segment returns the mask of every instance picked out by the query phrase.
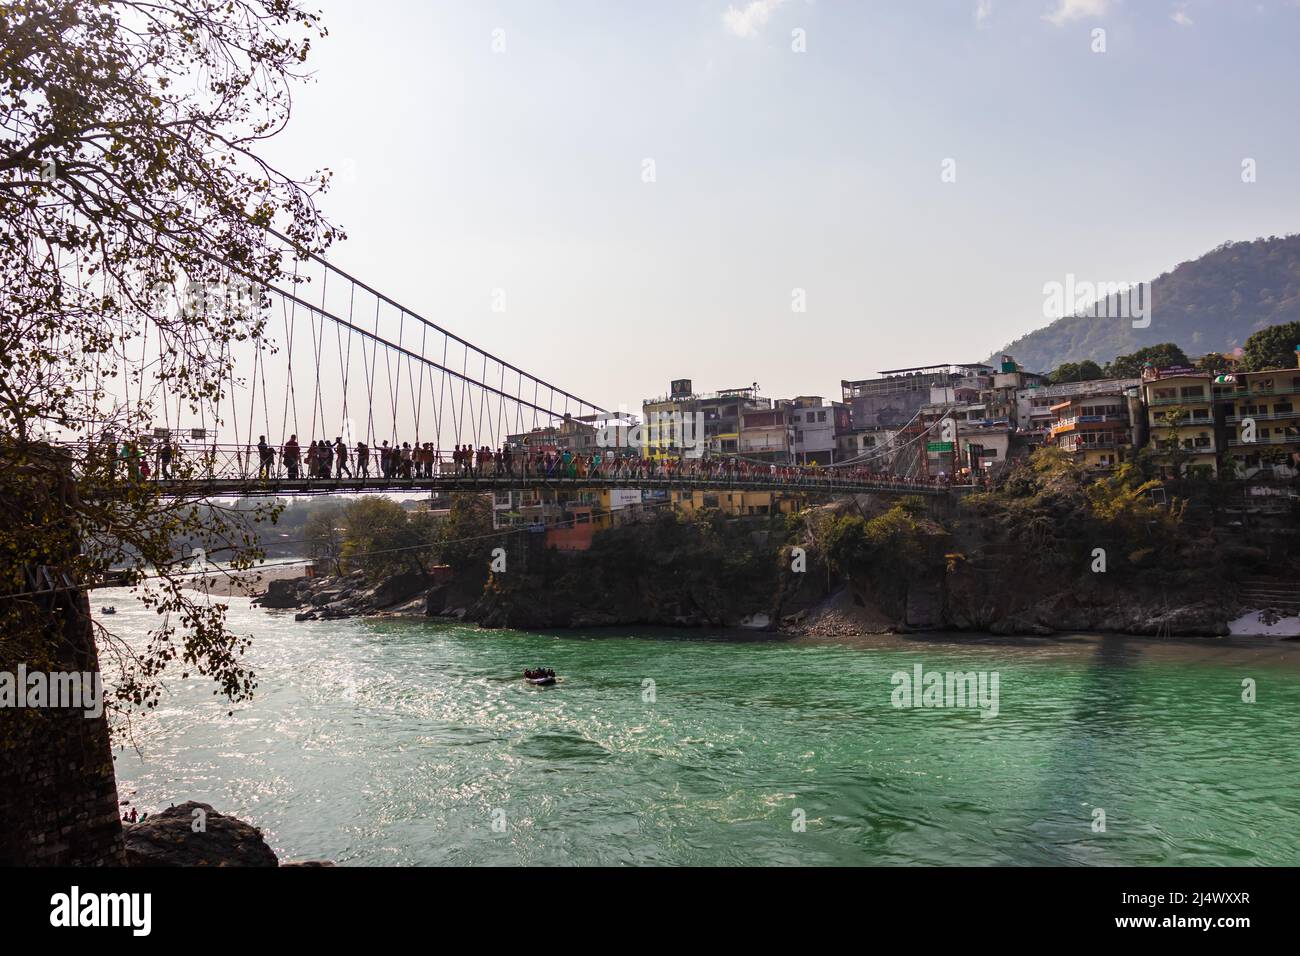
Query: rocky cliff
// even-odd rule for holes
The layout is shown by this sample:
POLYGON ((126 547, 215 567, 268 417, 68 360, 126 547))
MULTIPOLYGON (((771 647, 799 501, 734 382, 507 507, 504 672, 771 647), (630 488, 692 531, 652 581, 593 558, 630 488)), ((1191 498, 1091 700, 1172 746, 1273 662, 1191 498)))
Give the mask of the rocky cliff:
POLYGON ((935 514, 919 501, 841 500, 798 515, 726 519, 717 514, 661 514, 651 521, 599 532, 587 552, 548 551, 537 534, 490 539, 493 550, 505 544, 505 558, 483 555, 483 565, 498 564, 485 582, 454 579, 433 586, 420 574, 406 574, 370 585, 360 574, 272 583, 261 604, 296 609, 301 620, 378 613, 421 614, 518 629, 641 626, 736 628, 834 636, 889 631, 945 630, 1015 634, 1099 631, 1155 636, 1225 636, 1242 606, 1234 576, 1270 565, 1285 576, 1293 560, 1284 553, 1268 555, 1220 532, 1183 521, 1178 507, 1150 505, 1140 488, 1080 483, 1066 473, 1049 471, 1025 484, 935 514))

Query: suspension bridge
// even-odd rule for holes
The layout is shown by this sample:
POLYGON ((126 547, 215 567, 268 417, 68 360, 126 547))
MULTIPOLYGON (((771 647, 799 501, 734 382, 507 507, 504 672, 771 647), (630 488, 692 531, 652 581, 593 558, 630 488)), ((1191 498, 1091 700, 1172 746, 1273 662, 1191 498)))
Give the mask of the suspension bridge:
MULTIPOLYGON (((734 456, 644 461, 637 450, 591 447, 590 434, 617 415, 472 343, 336 266, 321 255, 293 249, 286 237, 274 233, 293 257, 293 272, 279 285, 257 290, 236 267, 221 261, 225 278, 174 295, 178 309, 224 309, 231 320, 260 330, 255 336, 224 345, 220 358, 229 372, 216 397, 197 402, 169 393, 164 380, 128 376, 111 414, 89 434, 57 442, 81 474, 83 494, 113 494, 144 480, 160 494, 232 497, 401 491, 442 492, 547 487, 556 489, 613 487, 655 490, 733 489, 824 494, 948 494, 953 486, 884 473, 876 466, 892 449, 889 444, 851 461, 810 469, 734 456), (560 456, 559 433, 587 430, 581 474, 560 456)), ((124 357, 140 370, 174 361, 171 341, 145 324, 123 344, 124 357)), ((925 440, 923 429, 902 444, 925 440)))

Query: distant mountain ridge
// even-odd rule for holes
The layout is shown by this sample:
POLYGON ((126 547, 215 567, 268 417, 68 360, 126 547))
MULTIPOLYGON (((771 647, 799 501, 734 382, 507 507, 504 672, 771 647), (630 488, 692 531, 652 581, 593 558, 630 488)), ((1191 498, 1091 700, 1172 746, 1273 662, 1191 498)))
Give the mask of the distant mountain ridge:
POLYGON ((1300 234, 1226 243, 1196 259, 1182 263, 1151 281, 1152 303, 1151 321, 1147 328, 1134 328, 1130 318, 1096 317, 1090 314, 1066 316, 1012 342, 989 357, 990 364, 1003 354, 1011 354, 1026 370, 1048 372, 1064 363, 1090 359, 1103 365, 1120 354, 1129 354, 1145 346, 1174 341, 1192 358, 1211 351, 1225 352, 1242 345, 1252 333, 1269 326, 1300 320, 1300 234))

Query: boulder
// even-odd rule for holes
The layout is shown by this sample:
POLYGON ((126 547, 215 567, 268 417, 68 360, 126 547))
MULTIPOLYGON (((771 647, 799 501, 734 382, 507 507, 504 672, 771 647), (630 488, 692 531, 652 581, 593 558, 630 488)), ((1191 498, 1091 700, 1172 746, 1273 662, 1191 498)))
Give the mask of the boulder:
POLYGON ((264 840, 260 830, 235 818, 218 813, 210 805, 188 801, 162 811, 141 822, 123 826, 128 865, 142 867, 199 866, 224 867, 229 866, 278 867, 277 857, 264 840), (200 819, 203 827, 195 832, 200 819))
POLYGON ((265 592, 254 599, 255 603, 265 608, 272 608, 285 609, 299 607, 303 603, 299 595, 299 582, 305 582, 305 577, 296 579, 281 579, 269 581, 265 592))
POLYGON ((340 596, 340 592, 336 590, 325 590, 312 595, 310 602, 314 607, 321 607, 333 603, 338 600, 340 596))
POLYGON ((395 575, 385 580, 372 589, 369 595, 370 601, 375 608, 385 608, 410 599, 429 587, 431 582, 427 575, 419 571, 412 571, 395 575))
POLYGON ((448 588, 445 584, 430 588, 426 595, 425 612, 426 616, 437 616, 445 612, 448 588))

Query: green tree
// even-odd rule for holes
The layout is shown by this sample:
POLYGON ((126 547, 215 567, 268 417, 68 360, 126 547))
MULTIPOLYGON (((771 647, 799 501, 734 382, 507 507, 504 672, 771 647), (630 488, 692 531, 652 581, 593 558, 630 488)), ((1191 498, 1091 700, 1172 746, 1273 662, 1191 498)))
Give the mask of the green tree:
MULTIPOLYGON (((187 590, 172 543, 182 537, 212 553, 227 552, 235 569, 247 568, 257 555, 253 524, 274 516, 273 506, 231 521, 195 500, 163 499, 144 482, 125 482, 114 496, 96 494, 110 476, 108 456, 91 456, 69 488, 70 459, 44 438, 78 437, 99 448, 110 439, 146 435, 163 401, 215 408, 233 378, 232 343, 260 340, 269 301, 259 289, 294 278, 281 242, 266 231, 273 223, 299 248, 321 252, 337 234, 314 207, 325 175, 296 179, 263 158, 264 142, 284 126, 312 37, 323 33, 318 17, 291 0, 232 0, 216 3, 181 0, 25 0, 0 6, 0 324, 0 595, 23 594, 34 568, 79 582, 93 581, 122 565, 139 596, 159 612, 147 642, 129 649, 104 632, 118 666, 117 701, 153 707, 164 669, 173 662, 212 678, 229 699, 250 695, 254 676, 241 657, 248 640, 227 631, 223 606, 187 590), (144 338, 164 346, 153 364, 130 363, 144 338), (209 289, 237 282, 243 291, 209 304, 209 289), (57 519, 43 503, 58 488, 57 519), (194 289, 204 290, 202 309, 192 302, 194 289)), ((0 601, 5 661, 36 655, 56 620, 40 596, 0 601)))
POLYGON ((487 568, 491 549, 504 544, 505 536, 493 537, 491 499, 483 495, 466 493, 454 495, 447 518, 436 531, 437 553, 441 562, 447 564, 458 577, 464 575, 471 577, 487 568))
POLYGON ((1216 374, 1228 372, 1232 367, 1232 360, 1224 354, 1216 352, 1209 352, 1197 359, 1195 363, 1195 368, 1201 371, 1216 374))
POLYGON ((342 572, 341 560, 344 538, 344 529, 341 523, 341 510, 336 504, 329 508, 313 511, 307 518, 303 532, 306 543, 308 556, 317 560, 318 568, 338 574, 342 572))
POLYGON ((821 541, 829 566, 840 575, 852 576, 862 572, 868 565, 874 551, 867 530, 867 521, 861 515, 844 515, 826 522, 821 541))
POLYGON ((1062 364, 1049 375, 1049 381, 1053 384, 1092 381, 1105 377, 1105 373, 1101 366, 1091 360, 1084 360, 1078 363, 1070 362, 1062 364))
POLYGON ((1164 459, 1168 464, 1171 476, 1175 479, 1185 477, 1184 466, 1191 456, 1191 452, 1186 449, 1180 435, 1180 428, 1190 419, 1186 409, 1180 406, 1171 406, 1158 413, 1162 424, 1156 426, 1157 430, 1164 433, 1166 444, 1164 450, 1164 459))
POLYGON ((1117 356, 1107 367, 1105 377, 1124 378, 1135 378, 1140 376, 1143 367, 1148 363, 1156 367, 1186 366, 1191 364, 1183 350, 1176 343, 1163 343, 1142 348, 1131 354, 1117 356))
POLYGON ((1243 347, 1243 361, 1248 372, 1276 368, 1291 369, 1297 366, 1296 350, 1300 345, 1300 321, 1269 327, 1254 333, 1246 341, 1243 347))
POLYGON ((398 504, 390 499, 376 496, 360 498, 348 504, 343 511, 343 529, 342 556, 348 569, 361 569, 371 581, 377 581, 394 574, 410 571, 427 571, 432 562, 433 542, 424 534, 421 525, 410 520, 406 511, 398 504))

